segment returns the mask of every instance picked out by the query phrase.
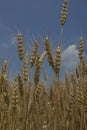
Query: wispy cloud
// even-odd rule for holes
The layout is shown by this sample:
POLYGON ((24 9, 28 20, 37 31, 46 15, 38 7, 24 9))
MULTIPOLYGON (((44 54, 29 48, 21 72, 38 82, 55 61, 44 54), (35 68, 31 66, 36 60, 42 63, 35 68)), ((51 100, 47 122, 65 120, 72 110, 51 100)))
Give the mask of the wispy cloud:
POLYGON ((13 36, 6 41, 8 42, 4 41, 2 41, 4 42, 0 44, 0 47, 3 49, 8 49, 13 46, 15 46, 17 41, 16 42, 16 37, 13 37, 13 36))
POLYGON ((78 51, 76 47, 77 46, 73 44, 73 45, 68 46, 68 48, 63 51, 62 56, 62 66, 63 70, 67 71, 70 72, 68 71, 73 71, 78 63, 79 61, 78 55, 78 51))
POLYGON ((8 49, 9 46, 8 43, 2 43, 0 46, 0 47, 8 49))
POLYGON ((16 36, 12 36, 10 41, 11 43, 11 45, 15 46, 17 44, 17 40, 16 36))

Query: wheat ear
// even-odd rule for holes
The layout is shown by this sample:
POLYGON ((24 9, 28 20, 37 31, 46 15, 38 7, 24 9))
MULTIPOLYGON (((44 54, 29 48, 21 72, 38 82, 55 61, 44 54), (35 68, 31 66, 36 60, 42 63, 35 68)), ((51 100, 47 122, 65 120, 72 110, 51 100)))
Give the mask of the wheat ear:
POLYGON ((22 60, 23 60, 24 54, 24 50, 23 43, 22 34, 20 33, 18 33, 17 38, 18 45, 18 49, 19 59, 22 60))
POLYGON ((78 52, 80 60, 82 61, 83 57, 84 47, 84 43, 82 35, 80 38, 79 45, 79 52, 78 52))
POLYGON ((55 68, 54 66, 56 75, 58 75, 59 78, 60 67, 61 59, 61 49, 58 47, 56 50, 55 63, 55 68))
POLYGON ((41 66, 47 53, 46 51, 44 52, 43 52, 41 56, 37 59, 37 62, 34 74, 34 81, 35 87, 39 81, 40 76, 40 72, 41 66))
POLYGON ((28 79, 28 54, 26 54, 24 58, 24 62, 23 71, 23 78, 26 82, 28 79))
POLYGON ((65 0, 64 1, 61 13, 61 24, 63 27, 65 23, 67 18, 67 6, 68 2, 69 1, 65 0))
POLYGON ((35 65, 37 57, 38 46, 38 42, 39 41, 35 40, 33 49, 31 54, 30 61, 31 68, 35 65))
POLYGON ((54 60, 51 47, 50 42, 48 37, 46 37, 45 41, 45 45, 47 53, 49 65, 54 69, 54 60))

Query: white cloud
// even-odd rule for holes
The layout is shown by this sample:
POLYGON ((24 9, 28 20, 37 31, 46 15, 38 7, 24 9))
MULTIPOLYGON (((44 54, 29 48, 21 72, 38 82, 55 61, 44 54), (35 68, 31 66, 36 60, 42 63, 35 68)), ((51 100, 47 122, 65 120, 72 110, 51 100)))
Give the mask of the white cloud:
POLYGON ((78 63, 79 61, 78 55, 78 51, 76 47, 77 46, 73 44, 73 45, 68 46, 68 48, 63 51, 62 56, 62 63, 61 63, 63 70, 68 71, 73 71, 78 63))

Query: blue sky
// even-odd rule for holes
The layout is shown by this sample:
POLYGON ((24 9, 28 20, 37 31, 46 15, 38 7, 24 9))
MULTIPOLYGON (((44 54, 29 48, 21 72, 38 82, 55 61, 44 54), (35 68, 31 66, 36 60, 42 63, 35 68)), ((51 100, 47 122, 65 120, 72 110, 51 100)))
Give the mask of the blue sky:
MULTIPOLYGON (((52 47, 54 52, 59 43, 60 32, 61 28, 60 23, 61 9, 63 1, 64 0, 6 0, 0 0, 0 62, 2 63, 5 58, 9 59, 9 64, 11 65, 12 69, 9 68, 9 74, 10 72, 12 76, 16 72, 18 72, 19 60, 17 57, 17 48, 16 40, 15 38, 18 32, 22 32, 24 37, 24 43, 26 47, 24 47, 30 51, 32 48, 34 39, 39 39, 39 41, 43 38, 48 34, 50 38, 52 47)), ((68 9, 68 16, 67 21, 64 28, 63 41, 63 53, 62 70, 73 70, 74 66, 77 64, 78 58, 76 45, 77 47, 78 43, 80 35, 83 35, 85 43, 85 47, 87 50, 87 4, 87 0, 81 1, 83 0, 69 0, 68 9)), ((49 69, 47 67, 48 73, 51 73, 49 69)), ((41 42, 40 47, 41 49, 43 46, 41 42)))

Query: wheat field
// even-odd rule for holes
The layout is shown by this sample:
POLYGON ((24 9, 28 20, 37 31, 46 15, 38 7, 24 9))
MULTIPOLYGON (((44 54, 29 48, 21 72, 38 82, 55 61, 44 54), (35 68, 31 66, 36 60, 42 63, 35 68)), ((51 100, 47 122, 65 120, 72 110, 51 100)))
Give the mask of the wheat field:
POLYGON ((65 77, 63 81, 60 78, 61 54, 62 56, 62 44, 63 32, 67 17, 67 9, 68 1, 64 0, 63 7, 62 7, 60 24, 61 24, 60 40, 60 44, 58 48, 56 48, 55 53, 56 54, 53 54, 51 46, 49 37, 47 37, 46 36, 44 46, 45 44, 45 50, 40 55, 38 48, 39 44, 37 40, 34 41, 34 45, 31 54, 26 53, 24 50, 23 38, 22 33, 18 33, 17 36, 17 40, 18 56, 22 65, 20 66, 21 70, 21 74, 17 74, 17 75, 11 82, 7 74, 8 66, 8 61, 6 60, 3 61, 1 70, 0 71, 0 130, 87 130, 87 61, 84 55, 84 40, 83 36, 80 37, 78 43, 79 41, 78 48, 78 54, 80 62, 78 64, 75 69, 75 73, 71 72, 70 74, 64 73, 65 77), (54 78, 50 80, 52 80, 52 84, 48 88, 46 84, 48 82, 46 73, 43 72, 44 76, 44 80, 40 79, 41 74, 41 70, 45 57, 46 59, 47 57, 49 66, 50 66, 54 73, 54 78), (34 69, 33 78, 31 82, 31 72, 33 67, 34 69))

